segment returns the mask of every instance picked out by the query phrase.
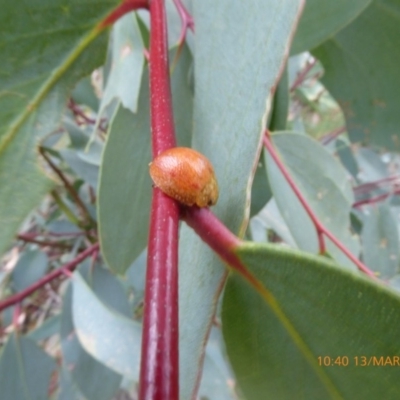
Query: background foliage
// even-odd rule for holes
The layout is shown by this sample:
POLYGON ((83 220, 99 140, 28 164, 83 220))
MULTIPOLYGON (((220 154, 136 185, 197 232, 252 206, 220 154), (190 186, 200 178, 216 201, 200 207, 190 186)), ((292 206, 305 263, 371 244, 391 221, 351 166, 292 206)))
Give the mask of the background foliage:
MULTIPOLYGON (((358 368, 354 357, 392 357, 400 354, 396 334, 400 325, 399 218, 399 73, 400 3, 396 0, 308 1, 290 47, 301 5, 298 0, 253 0, 245 2, 190 0, 185 2, 195 19, 196 34, 189 33, 184 47, 176 52, 181 23, 172 1, 166 1, 170 33, 171 78, 178 143, 204 152, 214 163, 223 195, 213 211, 234 233, 255 242, 241 247, 238 255, 261 280, 274 300, 265 301, 237 276, 229 277, 222 301, 218 296, 227 275, 221 262, 186 225, 181 227, 180 256, 180 321, 181 399, 191 398, 201 366, 204 343, 211 325, 199 393, 202 399, 291 399, 301 392, 308 399, 329 398, 399 398, 399 369, 394 366, 358 368), (329 260, 319 256, 316 230, 269 154, 259 148, 264 125, 268 124, 276 150, 319 219, 357 257, 387 283, 383 286, 365 280, 339 248, 328 241, 329 260), (318 356, 328 356, 333 367, 318 366, 318 356), (350 367, 333 363, 338 357, 349 357, 350 367)), ((0 298, 22 291, 99 240, 102 252, 81 262, 72 280, 61 275, 18 305, 4 309, 1 315, 0 391, 3 399, 135 399, 139 369, 142 307, 151 184, 147 171, 150 156, 148 71, 143 51, 148 45, 149 27, 147 12, 128 13, 109 30, 97 36, 95 26, 117 5, 117 1, 55 1, 31 2, 0 0, 0 53, 2 61, 0 83, 0 253, 4 253, 0 275, 0 298)))

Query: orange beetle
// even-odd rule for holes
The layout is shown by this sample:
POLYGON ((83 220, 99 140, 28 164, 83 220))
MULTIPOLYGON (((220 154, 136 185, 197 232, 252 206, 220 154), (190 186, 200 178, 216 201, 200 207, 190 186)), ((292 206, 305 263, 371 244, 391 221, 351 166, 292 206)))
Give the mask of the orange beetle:
POLYGON ((209 160, 202 154, 190 148, 180 147, 175 147, 165 151, 155 158, 150 164, 150 175, 154 183, 161 191, 185 205, 189 206, 196 205, 199 207, 205 207, 215 205, 218 199, 218 186, 213 168, 209 160))

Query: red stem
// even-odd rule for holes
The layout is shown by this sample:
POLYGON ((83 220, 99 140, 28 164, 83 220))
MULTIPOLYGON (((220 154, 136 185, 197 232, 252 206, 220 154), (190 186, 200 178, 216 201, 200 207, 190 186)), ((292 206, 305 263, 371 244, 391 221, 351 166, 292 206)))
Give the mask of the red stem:
POLYGON ((94 244, 81 253, 73 260, 61 267, 55 270, 42 278, 27 288, 20 292, 15 294, 0 302, 0 311, 10 306, 20 302, 27 297, 37 290, 61 275, 66 271, 71 271, 75 269, 82 261, 90 255, 98 250, 99 246, 98 244, 94 244))
POLYGON ((65 243, 57 242, 49 240, 45 240, 37 239, 34 237, 28 234, 18 234, 16 238, 25 242, 38 244, 38 245, 42 246, 57 247, 69 248, 72 246, 65 243))
MULTIPOLYGON (((139 400, 162 400, 179 398, 179 353, 178 302, 178 236, 179 214, 178 204, 172 199, 164 195, 159 189, 153 188, 153 195, 149 236, 143 326, 143 331, 139 393, 139 400)), ((169 70, 165 8, 163 0, 151 0, 150 5, 151 30, 150 39, 150 61, 149 65, 150 85, 152 147, 153 157, 176 145, 172 108, 172 103, 169 76, 169 70)))
POLYGON ((264 144, 270 154, 288 183, 310 218, 315 227, 318 236, 320 253, 324 254, 326 250, 325 246, 324 235, 330 239, 360 270, 369 276, 376 279, 375 274, 370 270, 347 249, 324 225, 320 221, 297 186, 287 169, 280 159, 273 145, 268 131, 267 131, 263 138, 264 144))
POLYGON ((98 29, 103 29, 117 21, 120 18, 127 13, 131 11, 136 10, 140 8, 149 9, 149 0, 125 0, 114 10, 99 24, 98 29))

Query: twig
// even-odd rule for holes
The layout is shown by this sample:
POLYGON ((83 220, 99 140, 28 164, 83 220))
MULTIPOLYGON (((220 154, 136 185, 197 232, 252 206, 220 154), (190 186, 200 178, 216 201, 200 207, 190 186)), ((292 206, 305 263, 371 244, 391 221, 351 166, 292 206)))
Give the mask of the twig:
POLYGON ((328 144, 339 136, 343 133, 346 132, 346 127, 344 126, 333 130, 333 131, 328 133, 320 138, 320 141, 322 145, 326 145, 328 144))
POLYGON ((55 242, 56 241, 46 240, 36 239, 36 237, 34 237, 28 234, 24 234, 22 233, 17 235, 17 239, 25 242, 37 244, 41 246, 58 247, 66 248, 70 248, 71 246, 65 243, 55 242))
POLYGON ((315 65, 317 61, 318 60, 314 59, 310 61, 309 61, 303 69, 298 75, 294 82, 290 88, 290 92, 293 92, 296 88, 302 84, 307 75, 310 71, 315 65))
POLYGON ((21 302, 27 297, 33 293, 37 290, 61 275, 65 273, 65 271, 72 271, 86 258, 90 255, 95 252, 99 249, 99 244, 94 244, 81 253, 73 260, 61 267, 53 271, 36 282, 27 288, 20 292, 15 294, 0 302, 0 311, 1 311, 8 307, 21 302))
POLYGON ((65 176, 63 172, 57 167, 46 153, 45 149, 43 147, 39 147, 39 151, 40 153, 52 169, 57 175, 61 180, 75 202, 77 206, 80 211, 81 215, 85 222, 89 223, 91 225, 95 225, 95 222, 90 215, 90 214, 82 200, 80 198, 78 194, 69 181, 65 176))

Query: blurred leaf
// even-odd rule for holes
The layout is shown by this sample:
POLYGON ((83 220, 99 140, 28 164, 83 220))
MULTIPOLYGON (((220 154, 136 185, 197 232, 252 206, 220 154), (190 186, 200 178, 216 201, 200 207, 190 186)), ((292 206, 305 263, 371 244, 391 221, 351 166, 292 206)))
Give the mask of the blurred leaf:
POLYGON ((115 371, 132 379, 138 380, 140 359, 141 339, 141 328, 139 324, 113 311, 104 305, 96 296, 82 278, 80 274, 76 272, 73 279, 73 299, 72 303, 73 319, 75 330, 80 342, 86 351, 99 361, 115 371))
POLYGON ((361 181, 366 182, 372 181, 379 180, 388 176, 389 175, 388 168, 382 160, 380 155, 376 152, 370 148, 360 148, 356 150, 355 155, 356 160, 359 166, 360 172, 359 177, 361 181))
POLYGON ((275 93, 272 112, 270 118, 269 126, 269 130, 272 131, 285 130, 286 128, 288 114, 289 104, 289 92, 288 71, 286 67, 281 77, 275 93))
POLYGON ((363 256, 363 260, 366 265, 375 272, 377 272, 380 279, 387 279, 392 278, 395 274, 400 272, 399 267, 399 258, 400 250, 398 228, 398 224, 396 216, 388 204, 383 203, 376 206, 368 208, 368 214, 364 216, 364 220, 362 232, 363 256))
POLYGON ((241 245, 237 252, 242 261, 266 288, 268 300, 264 300, 240 275, 232 274, 225 289, 222 319, 222 325, 228 353, 239 385, 247 399, 298 399, 316 400, 332 398, 339 399, 397 399, 400 395, 400 370, 389 363, 396 360, 400 349, 398 338, 400 326, 400 298, 391 290, 350 272, 337 268, 335 264, 325 258, 288 250, 278 246, 248 244, 241 245), (380 360, 386 360, 386 366, 375 364, 380 360), (322 365, 326 356, 330 366, 322 365), (363 362, 371 364, 362 368, 363 362))
POLYGON ((58 395, 57 400, 87 400, 79 391, 71 377, 71 373, 63 364, 59 369, 59 381, 58 383, 59 387, 59 391, 58 395))
POLYGON ((48 268, 48 258, 46 254, 39 249, 32 250, 28 249, 21 254, 16 265, 13 270, 12 275, 12 280, 13 286, 16 292, 22 291, 29 286, 34 283, 44 275, 48 268))
POLYGON ((132 312, 128 300, 127 295, 122 284, 115 275, 114 275, 108 270, 97 265, 92 271, 90 279, 92 288, 94 292, 105 305, 130 319, 132 315, 132 312))
MULTIPOLYGON (((196 22, 194 71, 195 75, 193 130, 192 147, 206 155, 213 163, 220 188, 220 197, 214 209, 219 218, 236 234, 243 236, 247 228, 251 185, 260 151, 260 140, 273 99, 272 94, 285 62, 285 57, 293 32, 293 26, 300 13, 300 1, 294 0, 279 2, 272 0, 253 0, 244 2, 225 0, 202 0, 193 2, 193 17, 196 22), (261 10, 268 10, 268 22, 266 25, 265 14, 261 10)), ((185 399, 193 398, 204 351, 204 345, 215 309, 216 302, 226 276, 226 271, 219 259, 187 226, 182 225, 180 236, 180 294, 180 365, 186 366, 180 381, 180 398, 185 399)))
POLYGON ((352 176, 356 179, 359 172, 359 168, 351 147, 343 140, 339 138, 336 141, 335 145, 337 154, 340 160, 343 165, 352 176))
MULTIPOLYGON (((87 400, 108 400, 115 394, 120 385, 122 377, 111 369, 88 354, 81 345, 76 334, 76 327, 74 327, 72 312, 72 287, 69 286, 63 298, 63 307, 61 317, 61 327, 60 331, 63 359, 63 370, 70 371, 67 375, 64 371, 62 378, 70 382, 75 388, 75 390, 83 394, 87 400)), ((90 304, 80 303, 80 309, 90 307, 90 304)), ((68 388, 63 389, 68 393, 68 388)))
POLYGON ((56 234, 61 237, 65 234, 67 238, 70 234, 78 234, 82 231, 77 226, 68 221, 64 220, 54 220, 49 222, 47 225, 47 229, 51 232, 56 234))
POLYGON ((27 335, 31 340, 38 341, 44 340, 58 333, 60 328, 60 315, 56 315, 46 319, 42 324, 32 331, 27 335))
POLYGON ((400 149, 400 140, 399 133, 400 117, 398 112, 400 77, 398 73, 398 66, 400 62, 400 50, 396 38, 400 37, 400 16, 398 0, 374 0, 371 4, 354 22, 318 48, 312 52, 321 62, 326 70, 322 81, 340 104, 345 114, 350 139, 354 142, 368 143, 392 149, 400 149))
POLYGON ((93 111, 97 111, 99 107, 99 100, 96 95, 91 81, 91 77, 89 76, 80 80, 74 89, 71 96, 76 103, 85 105, 90 107, 93 111))
MULTIPOLYGON (((354 254, 358 253, 358 242, 355 237, 351 236, 349 229, 350 225, 349 215, 353 199, 353 192, 346 172, 337 160, 332 156, 317 142, 307 136, 286 132, 280 132, 272 136, 273 143, 276 147, 282 160, 311 208, 323 224, 354 254)), ((316 230, 310 218, 267 151, 267 170, 273 194, 281 214, 289 228, 299 248, 312 253, 319 253, 319 248, 316 230)), ((326 238, 328 252, 340 263, 353 269, 357 268, 326 238)))
POLYGON ((65 118, 64 123, 63 125, 67 132, 71 142, 71 147, 77 149, 81 149, 82 151, 86 147, 89 137, 88 133, 81 127, 76 124, 75 121, 69 118, 65 118))
POLYGON ((110 69, 101 103, 101 109, 108 105, 114 97, 125 107, 135 114, 138 108, 139 95, 144 64, 144 48, 135 13, 131 12, 122 17, 114 24, 111 39, 111 69, 110 69))
POLYGON ((371 2, 371 0, 337 0, 333 1, 329 0, 307 0, 305 4, 305 8, 298 27, 291 50, 291 54, 297 54, 312 49, 331 37, 355 19, 371 2))
POLYGON ((0 357, 0 391, 2 400, 23 400, 46 399, 51 375, 56 367, 54 360, 50 357, 32 341, 25 337, 19 337, 13 333, 9 337, 0 357))
POLYGON ((60 150, 60 154, 65 161, 71 169, 75 172, 77 176, 81 178, 87 183, 95 189, 97 188, 99 171, 99 167, 87 162, 82 159, 80 152, 76 150, 64 149, 65 150, 60 150))
POLYGON ((0 223, 2 227, 0 234, 0 254, 4 252, 20 224, 27 215, 39 202, 53 184, 41 172, 37 162, 37 145, 41 138, 59 128, 61 116, 70 90, 81 77, 89 73, 103 62, 106 42, 106 32, 97 37, 96 25, 118 2, 114 0, 107 0, 94 7, 92 1, 86 0, 65 4, 65 0, 57 0, 34 2, 3 0, 0 18, 0 54, 2 62, 2 71, 0 75, 0 180, 0 223))
POLYGON ((271 229, 288 245, 292 247, 296 247, 296 242, 293 237, 288 226, 285 221, 277 205, 275 198, 271 198, 271 199, 263 210, 260 212, 258 216, 263 222, 266 226, 267 229, 271 229))

